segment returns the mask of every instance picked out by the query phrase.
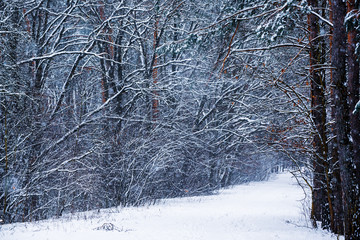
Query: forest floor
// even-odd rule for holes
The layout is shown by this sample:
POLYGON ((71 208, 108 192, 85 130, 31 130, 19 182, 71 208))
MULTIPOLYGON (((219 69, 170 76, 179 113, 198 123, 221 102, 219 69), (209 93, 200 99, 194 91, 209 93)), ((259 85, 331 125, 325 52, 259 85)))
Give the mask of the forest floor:
POLYGON ((84 239, 89 240, 101 239, 112 240, 197 240, 297 240, 334 240, 338 238, 327 231, 309 228, 310 223, 307 219, 308 208, 304 197, 304 193, 290 173, 283 173, 272 176, 268 182, 255 182, 223 190, 218 195, 173 199, 165 200, 155 205, 135 208, 136 207, 106 209, 69 215, 58 219, 54 219, 32 223, 19 223, 0 226, 0 240, 80 240, 84 239))

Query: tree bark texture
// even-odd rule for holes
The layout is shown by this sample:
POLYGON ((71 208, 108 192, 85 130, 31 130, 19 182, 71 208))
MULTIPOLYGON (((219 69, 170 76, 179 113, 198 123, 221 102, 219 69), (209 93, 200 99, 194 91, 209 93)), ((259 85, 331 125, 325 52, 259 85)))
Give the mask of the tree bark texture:
POLYGON ((348 113, 349 109, 347 101, 346 72, 346 31, 344 23, 344 19, 346 14, 346 3, 342 0, 334 0, 332 4, 333 22, 332 58, 332 63, 333 70, 332 75, 334 87, 335 124, 335 129, 337 137, 337 146, 338 152, 343 199, 344 219, 344 232, 346 240, 353 239, 352 232, 352 224, 351 207, 350 205, 352 200, 351 195, 351 168, 352 158, 350 153, 349 130, 349 122, 348 113))
MULTIPOLYGON (((353 160, 354 170, 352 173, 352 197, 353 201, 351 201, 352 207, 351 206, 352 216, 352 231, 353 239, 360 239, 360 233, 359 228, 360 224, 359 203, 359 196, 360 164, 360 119, 358 115, 352 113, 355 108, 356 103, 359 101, 359 64, 358 57, 356 54, 356 45, 358 42, 356 38, 357 33, 355 27, 351 21, 347 24, 348 36, 347 54, 348 78, 348 100, 349 106, 350 128, 350 132, 352 140, 352 145, 351 143, 353 160)), ((353 13, 351 12, 357 11, 358 7, 354 0, 347 0, 347 9, 348 13, 353 13)))
MULTIPOLYGON (((313 162, 314 171, 313 182, 313 194, 312 199, 313 203, 312 216, 313 224, 316 225, 316 221, 321 221, 323 226, 328 225, 329 221, 329 217, 327 213, 327 202, 331 207, 331 202, 328 202, 327 198, 326 189, 327 184, 325 170, 327 158, 327 147, 326 124, 326 107, 325 92, 326 88, 324 71, 319 67, 324 63, 324 59, 322 55, 323 51, 322 50, 323 45, 320 38, 320 26, 318 17, 313 14, 309 14, 308 17, 309 39, 310 47, 309 54, 310 52, 310 67, 311 89, 311 116, 314 129, 313 138, 314 151, 313 162)), ((318 6, 318 0, 308 0, 308 5, 315 10, 318 6)), ((330 211, 332 216, 332 211, 330 211)))
MULTIPOLYGON (((331 227, 332 231, 337 234, 343 235, 344 230, 343 225, 343 218, 342 193, 340 171, 338 163, 338 159, 337 141, 335 124, 333 120, 329 125, 330 132, 332 140, 329 142, 330 170, 332 173, 330 177, 331 197, 333 206, 334 216, 334 221, 331 227)), ((330 81, 331 96, 330 94, 331 102, 331 119, 335 119, 335 107, 334 100, 335 102, 333 75, 332 69, 330 69, 330 81)), ((329 33, 330 63, 332 60, 332 54, 333 30, 334 29, 330 28, 329 33)), ((332 23, 333 21, 333 11, 329 11, 329 18, 332 23)), ((332 0, 329 0, 328 3, 330 10, 332 7, 332 0)))

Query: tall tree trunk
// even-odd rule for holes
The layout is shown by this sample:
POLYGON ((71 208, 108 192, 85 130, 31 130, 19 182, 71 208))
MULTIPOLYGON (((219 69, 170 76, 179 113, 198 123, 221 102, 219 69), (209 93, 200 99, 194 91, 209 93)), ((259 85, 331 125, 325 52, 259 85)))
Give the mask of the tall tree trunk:
POLYGON ((3 214, 4 218, 3 220, 7 222, 9 217, 7 212, 8 202, 8 188, 7 190, 8 184, 8 140, 8 135, 7 116, 7 110, 5 106, 4 104, 3 108, 4 108, 3 112, 4 116, 4 148, 5 158, 4 175, 5 185, 3 200, 3 214))
MULTIPOLYGON (((313 221, 313 225, 316 226, 316 221, 321 221, 324 228, 329 225, 329 218, 327 212, 327 200, 331 208, 331 201, 328 201, 326 191, 327 181, 325 175, 325 167, 327 159, 327 147, 326 124, 326 110, 325 91, 326 87, 324 70, 321 69, 321 65, 324 64, 324 59, 322 55, 323 51, 322 50, 323 44, 321 43, 319 34, 320 28, 318 17, 313 14, 309 14, 308 17, 309 37, 310 47, 310 66, 311 88, 311 115, 314 128, 314 136, 313 140, 314 148, 313 166, 314 168, 313 183, 312 208, 311 217, 313 221)), ((315 12, 318 7, 318 0, 308 0, 308 4, 315 12)), ((332 216, 332 211, 329 212, 332 216)))
MULTIPOLYGON (((357 33, 356 32, 355 26, 349 23, 347 29, 348 27, 348 38, 347 55, 348 77, 348 96, 350 123, 350 132, 352 140, 352 154, 355 167, 352 175, 353 180, 352 185, 352 197, 353 201, 351 201, 352 219, 352 231, 353 239, 360 239, 360 214, 358 213, 359 209, 359 197, 360 165, 360 119, 358 115, 352 114, 352 112, 355 108, 356 103, 359 101, 359 64, 358 57, 355 52, 356 46, 358 42, 356 38, 357 33)), ((347 0, 347 9, 348 13, 353 11, 357 11, 358 7, 355 0, 347 0)))
POLYGON ((346 73, 346 31, 344 23, 344 19, 346 14, 346 3, 342 0, 334 0, 332 5, 333 19, 333 30, 332 53, 333 80, 334 88, 335 125, 337 140, 337 145, 339 161, 341 182, 343 197, 344 221, 344 232, 346 240, 354 239, 352 235, 352 226, 351 201, 352 201, 351 194, 352 183, 351 182, 351 176, 352 158, 350 150, 349 131, 349 117, 348 113, 349 109, 347 101, 346 73))
MULTIPOLYGON (((344 231, 343 224, 343 218, 342 195, 341 180, 340 173, 340 169, 338 163, 337 136, 336 135, 335 124, 333 120, 329 125, 332 140, 329 142, 330 170, 333 173, 330 175, 331 187, 331 198, 333 206, 334 216, 334 220, 333 224, 331 228, 334 233, 342 235, 344 231)), ((330 72, 331 106, 331 119, 335 119, 335 107, 334 102, 335 98, 334 95, 333 72, 330 68, 330 72)), ((332 50, 333 34, 333 30, 334 29, 330 28, 330 39, 329 43, 330 51, 330 63, 332 60, 332 50)), ((332 23, 333 21, 333 11, 329 11, 329 18, 332 23)), ((332 7, 332 0, 329 0, 328 2, 330 10, 332 7)))
POLYGON ((154 89, 152 92, 153 96, 152 97, 152 121, 155 123, 158 117, 158 111, 159 113, 158 106, 159 102, 158 98, 158 94, 155 88, 156 88, 158 81, 158 74, 157 65, 158 57, 156 53, 157 48, 158 34, 158 28, 159 20, 157 16, 155 20, 154 40, 154 60, 152 72, 153 84, 154 89))

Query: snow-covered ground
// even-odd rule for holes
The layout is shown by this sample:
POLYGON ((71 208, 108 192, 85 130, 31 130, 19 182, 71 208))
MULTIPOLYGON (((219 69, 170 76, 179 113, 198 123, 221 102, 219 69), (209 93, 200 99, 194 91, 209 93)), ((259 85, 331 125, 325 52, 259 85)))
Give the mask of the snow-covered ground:
POLYGON ((184 240, 271 240, 275 239, 290 240, 323 240, 338 239, 334 235, 322 230, 311 229, 304 213, 302 201, 304 194, 301 188, 297 186, 295 181, 288 172, 274 176, 270 181, 252 183, 221 191, 219 195, 166 200, 161 203, 147 207, 110 209, 98 211, 82 213, 57 219, 42 221, 34 223, 26 223, 5 225, 0 228, 0 240, 6 240, 100 240, 184 240), (114 229, 109 231, 102 229, 103 225, 114 229))

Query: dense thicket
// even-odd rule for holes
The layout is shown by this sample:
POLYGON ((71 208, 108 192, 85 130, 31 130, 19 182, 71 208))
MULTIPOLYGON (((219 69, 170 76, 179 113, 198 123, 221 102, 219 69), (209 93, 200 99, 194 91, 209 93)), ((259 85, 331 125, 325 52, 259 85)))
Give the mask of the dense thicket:
POLYGON ((314 226, 320 225, 353 240, 359 238, 359 145, 359 84, 358 41, 358 1, 283 0, 275 1, 226 0, 204 1, 195 0, 119 1, 72 0, 64 1, 44 0, 14 1, 0 0, 0 128, 0 174, 2 181, 0 192, 0 207, 6 222, 35 220, 70 212, 105 207, 143 204, 161 198, 209 193, 219 188, 244 181, 265 179, 271 170, 281 165, 295 167, 294 173, 312 192, 311 218, 314 226))
POLYGON ((35 1, 1 1, 1 68, 0 72, 1 130, 1 208, 6 222, 36 220, 69 212, 121 205, 138 205, 160 198, 207 193, 224 186, 245 181, 264 179, 282 156, 264 147, 270 132, 269 123, 278 120, 275 106, 283 104, 278 97, 280 93, 263 80, 267 64, 258 60, 270 58, 253 54, 231 56, 232 47, 247 48, 253 45, 255 33, 247 22, 242 22, 233 16, 226 23, 209 26, 243 8, 243 4, 221 1, 94 1, 63 1, 41 0, 35 1))

